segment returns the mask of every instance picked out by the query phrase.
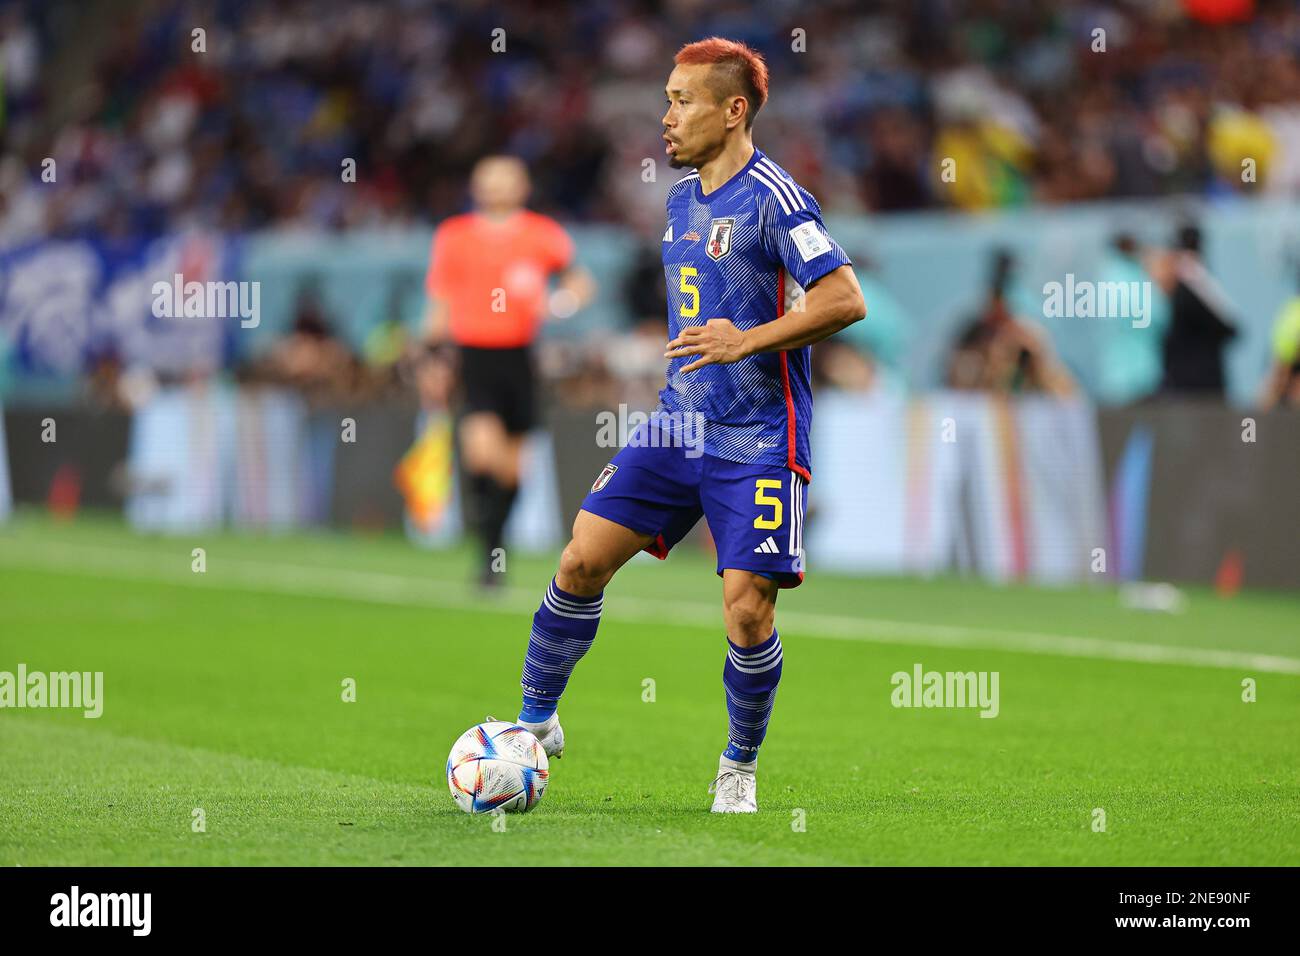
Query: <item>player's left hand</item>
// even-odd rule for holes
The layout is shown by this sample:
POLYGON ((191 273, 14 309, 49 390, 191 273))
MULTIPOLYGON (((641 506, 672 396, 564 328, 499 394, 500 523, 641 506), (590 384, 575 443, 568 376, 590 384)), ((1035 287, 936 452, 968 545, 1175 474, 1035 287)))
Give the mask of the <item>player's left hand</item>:
POLYGON ((748 356, 744 334, 727 318, 712 318, 705 325, 684 328, 678 336, 667 344, 666 359, 694 355, 701 357, 685 366, 680 371, 687 372, 708 364, 730 364, 748 356))

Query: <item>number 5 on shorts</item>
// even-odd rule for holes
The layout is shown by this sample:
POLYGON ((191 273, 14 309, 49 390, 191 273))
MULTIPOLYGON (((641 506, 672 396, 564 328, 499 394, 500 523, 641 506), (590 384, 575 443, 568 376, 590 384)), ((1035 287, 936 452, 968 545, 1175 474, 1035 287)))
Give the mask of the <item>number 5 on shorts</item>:
POLYGON ((773 516, 768 518, 760 514, 754 521, 754 528, 769 530, 781 527, 782 523, 782 500, 778 497, 765 494, 765 489, 774 489, 779 492, 783 483, 778 479, 757 479, 754 502, 758 506, 771 506, 774 510, 773 516))

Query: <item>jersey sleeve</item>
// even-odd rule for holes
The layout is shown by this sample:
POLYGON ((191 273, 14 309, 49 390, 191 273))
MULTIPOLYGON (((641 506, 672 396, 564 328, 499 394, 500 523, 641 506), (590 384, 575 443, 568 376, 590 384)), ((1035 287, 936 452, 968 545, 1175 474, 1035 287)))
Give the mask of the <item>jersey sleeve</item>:
POLYGON ((761 217, 764 243, 773 257, 780 261, 798 284, 805 289, 829 272, 852 262, 844 250, 827 232, 819 207, 812 195, 792 181, 783 179, 770 191, 764 190, 763 209, 761 217))
POLYGON ((451 270, 451 264, 449 260, 449 251, 448 228, 443 225, 436 230, 432 241, 425 285, 428 297, 432 299, 445 299, 448 294, 449 277, 451 270))
POLYGON ((538 217, 538 237, 541 242, 543 254, 552 272, 562 272, 573 264, 574 246, 572 239, 559 223, 547 217, 538 217))

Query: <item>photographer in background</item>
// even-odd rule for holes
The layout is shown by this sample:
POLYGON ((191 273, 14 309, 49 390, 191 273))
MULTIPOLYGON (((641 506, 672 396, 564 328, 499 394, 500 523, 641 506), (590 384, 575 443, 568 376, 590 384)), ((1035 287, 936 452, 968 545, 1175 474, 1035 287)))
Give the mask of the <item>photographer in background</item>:
POLYGON ((1199 226, 1189 222, 1178 230, 1175 251, 1154 259, 1152 276, 1170 299, 1170 323, 1163 345, 1164 374, 1161 389, 1161 396, 1209 395, 1222 400, 1225 396, 1224 349, 1238 331, 1228 319, 1231 307, 1222 289, 1206 267, 1202 258, 1202 236, 1199 226))
POLYGON ((948 362, 946 380, 948 387, 966 390, 980 390, 1007 394, 1033 391, 1064 397, 1074 393, 1075 385, 1071 376, 1057 358, 1045 331, 1014 315, 1007 295, 1015 265, 1014 257, 1007 249, 995 250, 991 278, 985 303, 959 334, 948 362))

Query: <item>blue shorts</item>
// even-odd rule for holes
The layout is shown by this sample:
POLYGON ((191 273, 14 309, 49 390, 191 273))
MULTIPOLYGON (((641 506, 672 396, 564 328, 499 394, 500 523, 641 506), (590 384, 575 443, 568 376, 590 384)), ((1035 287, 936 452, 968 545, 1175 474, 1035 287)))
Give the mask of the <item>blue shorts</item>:
POLYGON ((802 531, 807 481, 800 473, 777 465, 736 463, 684 447, 670 447, 667 437, 656 446, 649 442, 649 426, 643 425, 600 473, 581 507, 586 511, 656 539, 645 550, 663 560, 703 515, 717 547, 717 574, 728 568, 754 572, 776 580, 782 588, 799 586, 805 576, 802 531))

